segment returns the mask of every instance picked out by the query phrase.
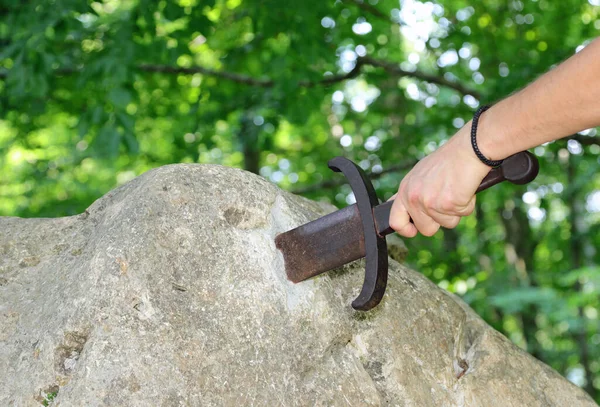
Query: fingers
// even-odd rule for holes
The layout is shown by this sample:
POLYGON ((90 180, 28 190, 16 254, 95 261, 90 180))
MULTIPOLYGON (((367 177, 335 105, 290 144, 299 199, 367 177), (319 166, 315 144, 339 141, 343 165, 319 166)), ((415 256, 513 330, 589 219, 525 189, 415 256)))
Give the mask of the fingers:
POLYGON ((472 213, 475 206, 475 193, 482 180, 489 172, 489 168, 479 162, 470 149, 470 133, 468 129, 458 133, 434 152, 420 160, 401 181, 392 209, 390 220, 391 227, 404 236, 413 236, 418 232, 430 237, 437 232, 441 226, 448 228, 453 228, 457 226, 461 218, 472 213), (414 225, 410 226, 410 217, 414 225))
POLYGON ((459 223, 462 217, 471 214, 475 207, 475 196, 465 205, 456 205, 450 200, 445 200, 442 204, 437 199, 430 204, 423 203, 423 194, 412 194, 406 193, 403 195, 396 194, 389 199, 394 201, 390 217, 390 226, 401 235, 407 237, 413 237, 419 232, 426 236, 432 236, 442 227, 449 229, 455 228, 459 223), (401 198, 405 195, 411 195, 406 205, 401 198))
POLYGON ((431 218, 441 226, 448 229, 452 229, 456 227, 460 222, 461 216, 451 215, 446 214, 438 212, 431 212, 431 218))
POLYGON ((474 195, 466 206, 462 209, 458 209, 455 213, 460 216, 467 216, 474 212, 476 201, 476 196, 474 195))
POLYGON ((440 229, 440 224, 430 216, 424 212, 417 209, 411 213, 411 217, 415 227, 419 232, 425 236, 432 236, 440 229))
POLYGON ((420 209, 421 207, 420 202, 421 194, 411 193, 409 199, 407 199, 407 192, 408 188, 406 183, 402 183, 398 193, 391 198, 395 198, 390 215, 390 226, 399 234, 406 237, 414 237, 419 232, 426 236, 433 236, 439 230, 440 224, 433 220, 430 216, 420 209))
POLYGON ((459 223, 462 217, 470 215, 474 211, 476 199, 474 195, 467 205, 462 206, 452 205, 441 206, 442 210, 436 207, 430 210, 428 214, 432 219, 443 227, 449 229, 455 228, 459 223))
POLYGON ((400 199, 395 199, 390 213, 390 226, 398 233, 403 236, 408 237, 414 237, 417 233, 417 229, 413 223, 411 223, 411 218, 400 199))

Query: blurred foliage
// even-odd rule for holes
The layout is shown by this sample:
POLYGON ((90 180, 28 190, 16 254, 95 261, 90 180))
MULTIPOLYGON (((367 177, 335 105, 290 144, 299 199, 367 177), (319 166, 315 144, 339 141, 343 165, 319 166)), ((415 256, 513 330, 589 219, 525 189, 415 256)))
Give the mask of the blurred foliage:
MULTIPOLYGON (((600 33, 600 0, 500 0, 427 2, 380 0, 294 1, 268 0, 109 0, 90 2, 67 0, 1 0, 0 15, 0 216, 51 217, 77 214, 109 190, 154 167, 172 163, 217 163, 252 170, 286 189, 342 206, 352 202, 351 190, 325 166, 330 157, 341 154, 355 160, 370 173, 383 200, 394 193, 403 174, 418 160, 439 146, 471 117, 479 103, 490 103, 514 92, 574 53, 600 33)), ((440 286, 463 297, 487 322, 600 400, 599 231, 600 206, 599 143, 595 128, 534 149, 543 167, 537 181, 525 187, 501 185, 479 196, 476 214, 464 220, 456 230, 440 232, 432 238, 418 237, 409 241, 410 263, 440 286)))

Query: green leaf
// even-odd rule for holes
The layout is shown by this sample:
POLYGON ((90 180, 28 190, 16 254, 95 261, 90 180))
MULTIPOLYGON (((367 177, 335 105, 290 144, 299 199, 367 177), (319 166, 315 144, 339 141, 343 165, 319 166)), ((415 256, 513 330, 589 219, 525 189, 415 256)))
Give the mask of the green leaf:
POLYGON ((131 102, 132 98, 131 93, 127 90, 121 87, 117 87, 110 90, 108 97, 109 101, 118 109, 123 109, 131 102))
POLYGON ((490 303, 508 313, 514 313, 522 311, 529 305, 539 305, 546 308, 551 306, 557 302, 559 298, 556 292, 551 288, 545 287, 541 288, 537 287, 525 287, 521 288, 511 289, 510 291, 495 295, 489 298, 490 303))
POLYGON ((595 282, 599 288, 600 286, 600 266, 593 265, 571 270, 558 276, 558 282, 561 286, 570 287, 574 286, 578 282, 582 282, 586 281, 595 282))
POLYGON ((99 131, 97 136, 95 142, 97 149, 100 153, 101 157, 116 157, 118 153, 121 139, 121 135, 113 125, 107 122, 99 131))
POLYGON ((97 106, 93 109, 92 114, 92 123, 97 124, 99 124, 103 122, 105 118, 105 114, 104 110, 101 106, 97 106))

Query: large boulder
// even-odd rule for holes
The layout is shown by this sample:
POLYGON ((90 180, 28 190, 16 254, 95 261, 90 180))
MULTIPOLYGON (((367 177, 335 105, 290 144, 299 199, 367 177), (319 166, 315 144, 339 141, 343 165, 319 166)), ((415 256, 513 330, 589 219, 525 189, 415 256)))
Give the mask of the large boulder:
POLYGON ((0 218, 0 406, 35 406, 47 403, 64 406, 280 406, 575 406, 596 405, 583 391, 517 347, 486 324, 460 300, 444 292, 421 275, 391 260, 388 290, 382 304, 368 313, 354 311, 349 305, 363 283, 361 261, 296 285, 286 280, 282 256, 274 246, 274 235, 317 217, 332 209, 284 192, 259 177, 239 170, 210 165, 174 165, 152 170, 96 201, 83 215, 56 219, 0 218))

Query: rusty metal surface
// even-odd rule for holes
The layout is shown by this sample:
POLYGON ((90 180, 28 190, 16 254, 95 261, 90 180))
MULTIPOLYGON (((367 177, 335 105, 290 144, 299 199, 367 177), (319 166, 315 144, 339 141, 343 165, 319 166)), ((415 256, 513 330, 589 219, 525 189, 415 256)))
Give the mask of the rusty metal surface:
POLYGON ((278 249, 283 253, 287 278, 293 282, 297 283, 365 256, 365 249, 362 225, 357 205, 355 204, 276 236, 275 242, 278 249))
POLYGON ((373 210, 379 203, 374 187, 362 168, 345 157, 335 157, 328 162, 329 168, 337 172, 343 172, 354 194, 359 213, 361 223, 365 249, 365 274, 363 284, 359 294, 352 303, 352 307, 357 310, 366 311, 376 307, 382 299, 386 289, 388 274, 388 260, 387 247, 385 238, 377 234, 373 210))

